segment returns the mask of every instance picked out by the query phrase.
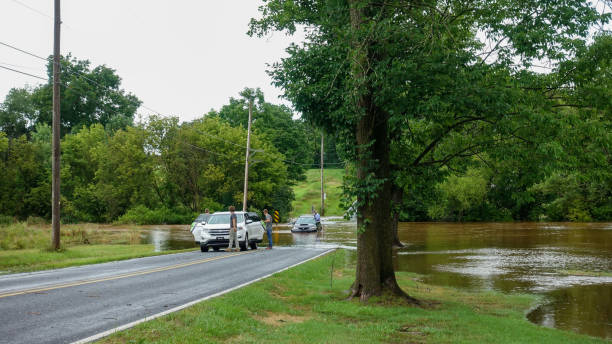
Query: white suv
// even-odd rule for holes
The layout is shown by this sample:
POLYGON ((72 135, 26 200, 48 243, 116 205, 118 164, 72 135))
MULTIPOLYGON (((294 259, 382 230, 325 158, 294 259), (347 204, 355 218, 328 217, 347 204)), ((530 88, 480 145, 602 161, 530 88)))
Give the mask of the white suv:
MULTIPOLYGON (((216 212, 209 217, 207 222, 201 230, 200 247, 202 252, 207 252, 211 246, 216 252, 221 248, 227 248, 229 244, 229 235, 230 225, 229 220, 230 216, 230 212, 216 212)), ((246 212, 235 212, 237 219, 237 238, 241 250, 247 250, 250 245, 250 249, 257 249, 257 243, 261 243, 263 239, 264 228, 258 215, 253 212, 246 212)))

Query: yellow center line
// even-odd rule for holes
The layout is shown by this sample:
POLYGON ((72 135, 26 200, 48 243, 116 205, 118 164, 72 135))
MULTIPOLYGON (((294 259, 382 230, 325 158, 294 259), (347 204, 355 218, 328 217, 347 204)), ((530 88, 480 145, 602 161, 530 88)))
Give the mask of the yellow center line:
POLYGON ((143 275, 175 269, 208 262, 231 257, 247 254, 254 251, 237 253, 217 257, 209 258, 162 267, 139 271, 135 272, 116 275, 98 279, 84 280, 54 285, 45 287, 28 289, 3 293, 0 293, 0 298, 2 298, 19 295, 28 294, 52 290, 95 283, 143 275))

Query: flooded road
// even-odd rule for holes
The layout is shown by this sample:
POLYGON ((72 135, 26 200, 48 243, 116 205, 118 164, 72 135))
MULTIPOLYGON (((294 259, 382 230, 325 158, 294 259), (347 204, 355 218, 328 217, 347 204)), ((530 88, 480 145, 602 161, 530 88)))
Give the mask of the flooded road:
MULTIPOLYGON (((543 326, 559 328, 605 338, 612 338, 612 223, 468 223, 401 223, 399 229, 400 240, 408 246, 395 252, 395 269, 423 274, 423 282, 472 290, 490 289, 507 293, 534 293, 542 296, 542 302, 526 315, 530 321, 543 326)), ((305 246, 354 248, 356 244, 356 223, 337 221, 325 221, 324 231, 319 233, 292 233, 287 226, 275 226, 273 238, 276 245, 289 246, 305 246)), ((187 226, 142 226, 142 240, 155 245, 158 250, 178 249, 196 247, 187 226)))

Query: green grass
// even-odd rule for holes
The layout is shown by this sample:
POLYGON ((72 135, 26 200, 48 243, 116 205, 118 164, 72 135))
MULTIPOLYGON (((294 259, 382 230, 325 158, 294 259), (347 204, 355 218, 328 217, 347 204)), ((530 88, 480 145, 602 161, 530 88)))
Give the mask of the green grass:
MULTIPOLYGON (((306 180, 298 183, 293 189, 295 194, 295 199, 292 204, 293 208, 291 215, 293 217, 305 214, 310 214, 312 205, 319 211, 321 202, 320 190, 321 186, 320 181, 320 169, 311 169, 306 171, 306 180)), ((343 216, 344 210, 340 208, 340 200, 342 193, 342 182, 344 173, 344 169, 324 169, 324 190, 327 195, 325 202, 325 216, 343 216)))
POLYGON ((426 285, 416 281, 416 274, 398 273, 398 281, 408 293, 426 302, 429 306, 418 308, 385 298, 372 299, 366 306, 355 300, 347 301, 345 292, 354 280, 354 268, 348 265, 345 251, 339 251, 299 266, 225 295, 145 323, 103 339, 101 343, 352 343, 566 343, 605 343, 605 340, 535 325, 525 319, 524 312, 537 301, 534 295, 509 295, 493 292, 468 292, 449 288, 426 285), (333 287, 330 287, 330 268, 333 261, 336 267, 333 273, 333 287))
MULTIPOLYGON (((116 231, 103 230, 104 225, 96 224, 71 224, 61 226, 60 235, 60 241, 63 247, 87 244, 139 244, 141 239, 139 230, 135 229, 116 231)), ((49 247, 51 238, 51 226, 48 224, 30 224, 23 222, 0 227, 0 249, 5 250, 26 249, 35 248, 44 249, 49 247)))
POLYGON ((193 250, 170 251, 156 252, 154 245, 144 244, 138 244, 134 245, 85 245, 73 246, 58 252, 48 251, 44 249, 27 249, 0 251, 0 274, 34 271, 92 264, 158 255, 174 253, 193 250))
MULTIPOLYGON (((179 252, 182 251, 172 251, 156 252, 153 245, 141 244, 141 231, 136 229, 120 230, 105 230, 103 225, 95 224, 61 225, 61 239, 62 249, 58 252, 50 251, 51 229, 48 224, 15 223, 7 226, 0 226, 0 274, 33 271, 97 263, 179 252)), ((193 249, 183 250, 188 251, 193 249)))

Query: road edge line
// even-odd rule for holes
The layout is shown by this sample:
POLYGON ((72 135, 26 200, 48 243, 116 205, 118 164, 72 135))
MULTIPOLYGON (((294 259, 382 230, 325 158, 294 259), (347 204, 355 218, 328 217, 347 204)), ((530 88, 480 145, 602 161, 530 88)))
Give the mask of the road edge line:
POLYGON ((101 339, 114 333, 128 329, 137 325, 166 315, 175 312, 182 310, 200 302, 202 302, 228 293, 259 281, 307 262, 318 258, 336 250, 337 249, 329 249, 315 256, 271 273, 231 288, 187 303, 159 313, 134 321, 94 335, 89 337, 72 342, 72 344, 82 344, 89 343, 96 340, 101 339))

